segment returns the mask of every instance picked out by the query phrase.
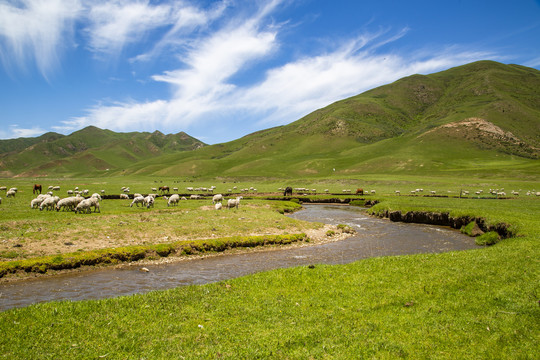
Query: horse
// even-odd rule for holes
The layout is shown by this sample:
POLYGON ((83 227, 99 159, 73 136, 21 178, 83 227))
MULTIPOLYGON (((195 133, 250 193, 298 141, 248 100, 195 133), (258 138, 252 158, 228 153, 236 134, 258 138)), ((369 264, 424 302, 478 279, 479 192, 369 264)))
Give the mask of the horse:
POLYGON ((170 189, 169 190, 169 186, 161 186, 160 188, 159 186, 159 191, 162 193, 166 192, 169 193, 170 189))
POLYGON ((356 193, 356 195, 363 195, 364 192, 363 189, 359 188, 357 188, 356 193))
POLYGON ((39 194, 43 193, 42 192, 42 185, 38 184, 34 184, 33 187, 33 194, 36 194, 39 190, 39 194))
POLYGON ((292 196, 293 189, 292 188, 292 187, 289 186, 288 188, 287 186, 284 192, 284 195, 282 196, 292 196))

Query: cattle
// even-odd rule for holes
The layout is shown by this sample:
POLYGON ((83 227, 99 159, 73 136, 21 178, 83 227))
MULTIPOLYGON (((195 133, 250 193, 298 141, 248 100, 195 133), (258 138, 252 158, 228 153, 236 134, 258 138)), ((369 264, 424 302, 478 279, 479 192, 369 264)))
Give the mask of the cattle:
POLYGON ((293 189, 291 189, 293 188, 289 186, 288 188, 287 186, 284 192, 284 196, 292 196, 293 189))

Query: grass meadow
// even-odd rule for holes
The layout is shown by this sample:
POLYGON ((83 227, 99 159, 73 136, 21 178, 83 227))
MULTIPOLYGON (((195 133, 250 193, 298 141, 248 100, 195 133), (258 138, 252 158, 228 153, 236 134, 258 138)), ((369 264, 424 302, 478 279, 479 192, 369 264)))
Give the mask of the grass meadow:
MULTIPOLYGON (((0 359, 94 359, 98 358, 123 359, 352 359, 368 358, 453 359, 537 359, 540 352, 540 249, 540 198, 525 195, 525 191, 540 190, 540 184, 527 181, 481 179, 373 176, 355 179, 317 179, 307 181, 254 179, 239 181, 220 179, 198 184, 186 180, 177 187, 216 185, 216 192, 226 192, 227 188, 256 186, 258 193, 271 192, 288 185, 338 193, 345 189, 374 189, 376 193, 364 196, 381 201, 369 210, 374 213, 385 210, 448 212, 452 215, 469 215, 485 217, 488 223, 504 222, 511 225, 517 236, 490 246, 468 251, 373 258, 344 265, 319 265, 275 270, 212 284, 184 287, 138 295, 92 301, 43 303, 0 313, 0 359), (501 200, 485 194, 491 188, 520 191, 520 195, 501 200), (453 197, 410 196, 409 191, 423 187, 425 196, 431 191, 453 197), (471 192, 483 189, 482 195, 458 198, 459 190, 465 188, 471 192), (393 195, 399 189, 403 196, 393 195)), ((112 217, 111 228, 126 220, 132 233, 145 232, 147 223, 156 224, 157 237, 147 240, 153 243, 167 235, 159 233, 166 219, 178 215, 180 219, 172 229, 208 236, 220 231, 248 234, 261 229, 293 232, 302 228, 298 223, 289 223, 270 203, 260 199, 250 199, 216 227, 202 218, 215 213, 204 209, 211 201, 187 202, 172 210, 159 203, 151 210, 131 208, 123 202, 110 207, 104 199, 101 214, 48 213, 30 209, 29 181, 20 180, 20 192, 15 199, 4 199, 0 206, 3 241, 19 235, 20 239, 39 237, 29 228, 49 226, 59 233, 68 228, 87 229, 112 217), (49 225, 56 217, 61 217, 60 225, 49 225), (24 234, 20 233, 25 222, 30 224, 24 234), (252 215, 250 226, 242 227, 252 215)), ((155 180, 115 179, 80 179, 60 184, 63 189, 86 186, 93 192, 103 187, 108 194, 119 193, 120 186, 132 186, 132 192, 149 192, 155 180)), ((172 187, 174 180, 163 181, 172 187)))

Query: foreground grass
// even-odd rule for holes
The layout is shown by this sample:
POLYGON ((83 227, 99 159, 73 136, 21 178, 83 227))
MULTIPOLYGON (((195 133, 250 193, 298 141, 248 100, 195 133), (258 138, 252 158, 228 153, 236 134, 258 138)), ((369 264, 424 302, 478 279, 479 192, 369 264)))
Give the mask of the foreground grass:
POLYGON ((470 358, 534 359, 538 357, 540 328, 539 233, 540 202, 534 199, 498 201, 396 197, 385 199, 375 209, 447 211, 482 216, 494 222, 504 221, 516 226, 520 237, 504 240, 495 246, 460 252, 376 258, 338 266, 320 265, 277 270, 202 286, 191 286, 139 295, 94 301, 46 303, 0 313, 0 356, 7 358, 150 358, 154 359, 177 358, 282 358, 295 359, 318 358, 470 358))

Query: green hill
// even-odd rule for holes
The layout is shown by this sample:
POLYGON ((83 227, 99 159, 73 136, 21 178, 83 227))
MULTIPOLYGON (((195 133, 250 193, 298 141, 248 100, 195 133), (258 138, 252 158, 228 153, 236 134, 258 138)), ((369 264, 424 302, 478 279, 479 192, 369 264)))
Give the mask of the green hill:
POLYGON ((38 176, 55 174, 70 176, 88 173, 92 175, 108 170, 113 171, 123 169, 136 162, 146 159, 152 159, 168 153, 190 150, 206 145, 184 133, 164 135, 158 131, 151 133, 118 133, 108 130, 104 130, 90 126, 66 136, 57 134, 46 134, 31 141, 26 139, 4 140, 0 142, 0 173, 4 176, 38 176))
POLYGON ((331 176, 338 174, 351 176, 367 173, 472 173, 489 175, 510 173, 539 174, 538 161, 540 145, 540 74, 538 70, 515 65, 506 65, 490 61, 481 61, 429 75, 414 75, 335 103, 318 110, 291 124, 258 132, 228 143, 209 146, 193 152, 167 155, 159 159, 160 166, 144 161, 133 165, 128 171, 139 174, 154 173, 166 176, 259 176, 282 177, 331 176))
MULTIPOLYGON (((413 75, 322 108, 290 124, 257 132, 227 143, 201 147, 192 142, 188 150, 167 146, 163 136, 119 134, 93 128, 81 131, 101 131, 92 150, 79 151, 70 156, 68 144, 82 150, 75 139, 82 138, 75 133, 68 137, 38 144, 45 149, 60 151, 57 144, 66 143, 61 148, 68 153, 56 163, 43 161, 39 171, 46 172, 50 171, 77 172, 76 164, 90 161, 94 169, 111 168, 111 174, 132 174, 183 177, 250 177, 254 176, 275 177, 304 177, 357 176, 361 174, 464 174, 486 176, 536 176, 540 173, 538 158, 540 154, 540 71, 517 65, 506 65, 490 61, 480 61, 429 75, 413 75), (154 145, 160 149, 166 148, 153 154, 154 145)), ((3 163, 0 169, 18 174, 23 169, 3 163)), ((34 159, 37 145, 28 154, 34 159)))

